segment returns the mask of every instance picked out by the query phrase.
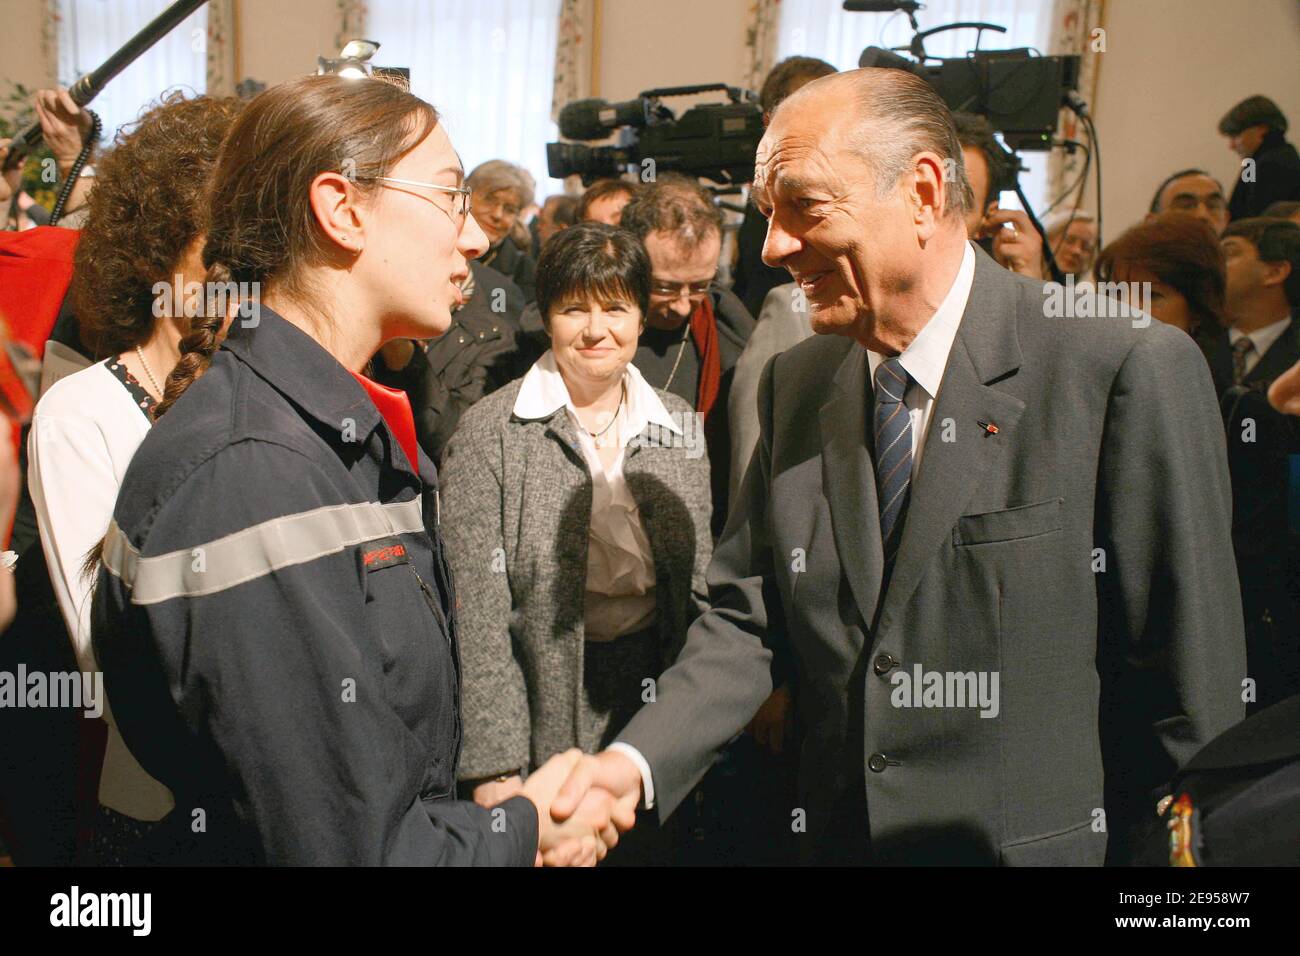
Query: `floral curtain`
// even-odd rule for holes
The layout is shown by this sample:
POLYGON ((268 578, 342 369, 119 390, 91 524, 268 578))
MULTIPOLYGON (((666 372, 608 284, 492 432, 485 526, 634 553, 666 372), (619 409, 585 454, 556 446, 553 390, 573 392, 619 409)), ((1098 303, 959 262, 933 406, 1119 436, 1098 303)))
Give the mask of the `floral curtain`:
POLYGON ((602 0, 561 0, 559 14, 551 111, 551 121, 557 121, 561 109, 569 103, 592 95, 592 72, 594 43, 599 39, 595 35, 596 5, 602 0))
POLYGON ((752 0, 748 11, 745 47, 745 72, 742 83, 746 88, 757 92, 776 61, 777 40, 780 26, 780 0, 752 0))
POLYGON ((230 96, 235 94, 238 80, 236 73, 236 46, 238 42, 235 0, 209 0, 206 34, 206 90, 209 95, 220 96, 230 96))
POLYGON ((46 0, 42 36, 42 43, 45 66, 45 75, 42 88, 53 88, 59 84, 59 67, 58 38, 62 16, 59 0, 46 0))
MULTIPOLYGON (((1081 56, 1078 92, 1091 107, 1095 100, 1096 80, 1099 55, 1105 51, 1106 37, 1102 27, 1104 0, 1056 0, 1048 48, 1051 55, 1077 54, 1081 56)), ((1083 151, 1067 152, 1053 149, 1049 162, 1049 195, 1054 199, 1075 182, 1082 171, 1085 158, 1083 151)), ((1081 142, 1088 142, 1083 123, 1071 110, 1062 109, 1058 129, 1059 138, 1081 142)), ((1086 195, 1080 208, 1090 208, 1086 195)))
POLYGON ((335 55, 349 39, 364 38, 368 12, 366 0, 336 0, 339 29, 335 39, 335 46, 329 55, 335 55))

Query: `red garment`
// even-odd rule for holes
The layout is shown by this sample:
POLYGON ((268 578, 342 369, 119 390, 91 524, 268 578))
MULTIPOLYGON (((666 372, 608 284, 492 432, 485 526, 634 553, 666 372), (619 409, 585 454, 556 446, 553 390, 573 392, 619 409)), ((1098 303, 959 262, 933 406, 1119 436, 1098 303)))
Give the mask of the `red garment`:
POLYGON ((418 474, 418 447, 412 409, 406 391, 388 388, 353 371, 353 376, 368 394, 405 453, 413 471, 418 474))
POLYGON ((711 296, 705 296, 691 313, 690 320, 691 333, 700 357, 700 367, 696 411, 706 419, 718 396, 721 378, 721 365, 717 326, 711 296))
POLYGON ((36 357, 41 358, 71 281, 74 251, 81 231, 56 227, 42 226, 20 232, 0 231, 0 314, 7 324, 11 338, 28 346, 36 357))

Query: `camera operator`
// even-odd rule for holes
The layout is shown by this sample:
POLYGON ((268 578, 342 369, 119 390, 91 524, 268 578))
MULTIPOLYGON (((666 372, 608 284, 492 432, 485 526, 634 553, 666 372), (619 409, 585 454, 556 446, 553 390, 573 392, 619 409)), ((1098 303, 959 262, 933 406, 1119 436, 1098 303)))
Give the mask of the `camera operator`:
MULTIPOLYGON (((772 288, 788 283, 790 277, 786 270, 767 266, 762 262, 761 254, 767 231, 767 222, 749 202, 737 238, 738 254, 733 291, 742 301, 751 314, 756 316, 772 288)), ((837 72, 834 66, 818 58, 793 55, 777 63, 766 77, 760 91, 760 102, 763 112, 763 125, 767 125, 773 112, 781 101, 812 80, 837 72)))
MULTIPOLYGON (((37 91, 33 105, 41 127, 43 140, 53 154, 60 183, 65 181, 92 127, 91 115, 79 107, 62 87, 37 91)), ((10 200, 4 228, 15 229, 24 215, 34 225, 47 224, 48 213, 21 190, 22 161, 13 168, 5 171, 2 199, 10 200), (25 197, 29 203, 25 208, 22 201, 25 197)), ((94 168, 87 166, 73 186, 60 224, 68 228, 79 228, 84 218, 85 201, 93 182, 94 168)), ((0 146, 7 145, 7 141, 0 141, 0 146)))
POLYGON ((620 225, 623 210, 637 193, 637 184, 623 179, 600 179, 591 184, 584 192, 578 203, 577 212, 577 222, 591 221, 603 223, 614 226, 620 225))
POLYGON ((993 128, 984 117, 969 113, 954 113, 953 117, 962 151, 963 162, 976 200, 965 216, 968 236, 982 245, 999 264, 1011 271, 1037 279, 1042 277, 1044 264, 1041 238, 1025 213, 1020 210, 999 208, 999 198, 1001 190, 1014 188, 1009 156, 995 138, 993 128))

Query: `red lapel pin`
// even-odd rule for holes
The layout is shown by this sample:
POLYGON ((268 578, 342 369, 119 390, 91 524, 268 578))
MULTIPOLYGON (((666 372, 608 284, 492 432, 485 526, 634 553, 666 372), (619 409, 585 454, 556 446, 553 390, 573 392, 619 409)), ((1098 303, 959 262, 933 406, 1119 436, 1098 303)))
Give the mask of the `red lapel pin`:
POLYGON ((995 423, 977 420, 977 424, 981 426, 988 434, 997 434, 999 430, 995 423))

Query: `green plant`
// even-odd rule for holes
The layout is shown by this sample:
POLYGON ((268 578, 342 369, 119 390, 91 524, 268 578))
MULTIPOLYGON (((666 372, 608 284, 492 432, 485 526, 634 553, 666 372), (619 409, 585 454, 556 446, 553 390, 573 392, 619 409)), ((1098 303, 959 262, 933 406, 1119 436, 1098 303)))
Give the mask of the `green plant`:
MULTIPOLYGON (((0 138, 10 138, 36 120, 33 103, 35 91, 16 81, 2 80, 9 88, 0 95, 0 138)), ((23 166, 20 188, 48 210, 52 210, 56 198, 57 182, 50 181, 48 171, 52 169, 53 155, 47 146, 43 143, 28 155, 23 166)))

